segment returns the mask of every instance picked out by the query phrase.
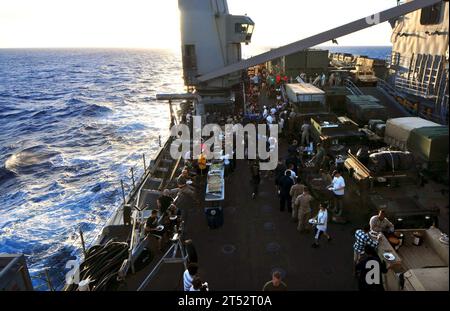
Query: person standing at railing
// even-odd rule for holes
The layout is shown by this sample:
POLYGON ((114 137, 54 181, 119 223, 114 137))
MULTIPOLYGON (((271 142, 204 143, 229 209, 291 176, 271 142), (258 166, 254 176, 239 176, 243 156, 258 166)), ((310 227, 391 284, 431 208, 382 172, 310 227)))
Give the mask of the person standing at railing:
POLYGON ((162 243, 164 236, 165 233, 164 228, 159 227, 158 221, 158 211, 156 210, 152 210, 151 215, 147 220, 146 222, 145 229, 146 234, 150 234, 158 239, 158 247, 161 252, 162 249, 162 243))
POLYGON ((162 194, 157 200, 157 207, 160 212, 161 215, 165 214, 165 213, 169 207, 173 202, 173 198, 170 195, 170 190, 168 189, 164 189, 162 194))

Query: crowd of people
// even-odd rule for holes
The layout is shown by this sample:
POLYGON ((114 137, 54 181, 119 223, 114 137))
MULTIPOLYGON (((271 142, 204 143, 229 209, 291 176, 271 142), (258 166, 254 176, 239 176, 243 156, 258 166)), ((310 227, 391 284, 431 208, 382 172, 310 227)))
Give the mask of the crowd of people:
MULTIPOLYGON (((300 132, 284 136, 294 138, 288 149, 287 157, 281 159, 275 172, 275 183, 277 187, 281 212, 288 211, 293 222, 297 224, 297 230, 302 233, 308 233, 313 229, 314 235, 313 248, 319 247, 319 241, 323 235, 330 242, 332 237, 328 234, 329 210, 338 218, 343 215, 346 184, 341 172, 339 165, 331 160, 324 145, 320 143, 314 144, 311 138, 311 125, 306 120, 301 127, 300 132), (319 175, 330 195, 318 201, 319 210, 313 217, 312 203, 315 199, 303 179, 303 171, 305 167, 313 168, 319 175)), ((394 228, 392 224, 385 216, 384 210, 377 215, 372 217, 369 225, 355 232, 354 255, 354 273, 358 278, 358 285, 361 290, 383 290, 383 284, 369 285, 365 280, 368 271, 366 263, 372 260, 379 262, 381 268, 379 273, 386 273, 387 269, 378 256, 376 249, 383 234, 390 238, 394 233, 394 228)), ((269 125, 281 120, 281 131, 284 135, 286 129, 292 131, 292 127, 284 126, 289 122, 290 112, 289 105, 283 101, 276 83, 283 83, 283 79, 274 79, 269 74, 264 81, 265 75, 263 70, 262 76, 255 78, 251 85, 252 95, 251 111, 257 111, 258 99, 261 89, 268 88, 268 94, 276 94, 276 104, 271 107, 263 106, 260 112, 260 118, 269 125)), ((281 280, 281 276, 279 272, 274 272, 272 280, 265 285, 263 290, 286 290, 287 286, 281 280)), ((254 161, 251 165, 251 173, 253 186, 253 198, 257 193, 257 186, 260 182, 260 175, 254 161)), ((336 85, 339 81, 339 76, 331 75, 329 84, 336 85)), ((320 76, 321 84, 325 83, 325 76, 320 76)), ((299 78, 305 81, 305 76, 299 78)))
MULTIPOLYGON (((324 236, 331 242, 331 238, 327 233, 327 224, 329 220, 329 208, 333 208, 332 211, 335 216, 341 216, 343 212, 343 201, 345 194, 345 181, 339 169, 335 164, 328 165, 324 165, 324 161, 326 152, 320 143, 316 144, 316 152, 312 154, 310 149, 304 146, 299 146, 298 141, 294 140, 288 148, 287 156, 279 161, 278 166, 274 173, 275 175, 275 184, 277 188, 279 199, 281 212, 287 210, 291 217, 293 222, 297 223, 297 230, 302 233, 309 232, 312 224, 315 233, 313 247, 318 247, 320 237, 324 236), (306 182, 310 173, 322 180, 324 187, 324 192, 312 194, 306 182), (317 214, 312 217, 312 203, 317 198, 319 210, 317 214), (326 195, 321 195, 325 192, 326 195)), ((309 141, 310 137, 305 135, 304 131, 298 134, 302 141, 309 141)))
POLYGON ((401 242, 399 239, 400 236, 396 234, 394 226, 387 218, 384 210, 380 210, 378 214, 370 218, 369 223, 367 224, 361 229, 356 230, 355 235, 355 242, 353 246, 354 254, 354 274, 358 279, 358 285, 360 290, 375 291, 384 291, 382 274, 387 273, 388 269, 385 263, 381 261, 377 253, 377 249, 382 238, 386 237, 393 246, 399 246, 401 242), (371 261, 377 262, 380 268, 376 277, 380 281, 376 284, 367 284, 367 276, 370 271, 367 264, 367 263, 371 261))
MULTIPOLYGON (((246 90, 247 102, 244 113, 226 117, 213 113, 206 116, 211 122, 234 124, 258 123, 266 124, 269 129, 274 124, 278 124, 281 137, 287 138, 291 142, 284 157, 281 158, 276 169, 273 173, 278 196, 280 212, 287 212, 300 234, 313 232, 312 247, 317 249, 323 236, 328 241, 333 240, 328 231, 329 220, 343 216, 346 191, 346 183, 338 164, 329 157, 325 144, 314 142, 311 133, 311 125, 306 119, 300 127, 293 127, 295 113, 282 93, 282 85, 293 80, 282 74, 276 75, 264 69, 249 79, 246 90), (323 182, 324 188, 319 197, 310 186, 307 179, 311 171, 323 182), (262 91, 274 98, 273 104, 262 105, 260 99, 262 91), (313 206, 319 207, 315 214, 313 206)), ((382 234, 391 235, 395 232, 393 226, 387 219, 383 211, 370 219, 370 224, 355 232, 354 255, 354 273, 358 276, 360 289, 369 289, 363 281, 365 274, 365 263, 369 260, 378 260, 376 249, 382 234)), ((177 193, 184 194, 197 201, 198 176, 205 176, 207 168, 206 163, 206 152, 203 148, 199 159, 194 159, 188 154, 184 156, 184 167, 177 179, 177 193)), ((156 208, 147 220, 146 231, 158 238, 160 247, 166 231, 160 231, 158 226, 161 222, 161 215, 169 216, 169 225, 180 224, 173 222, 174 216, 181 218, 181 213, 173 202, 170 191, 166 189, 157 201, 156 208)), ((208 291, 208 285, 199 276, 196 255, 191 258, 183 275, 184 291, 208 291)), ((259 160, 250 160, 249 165, 252 187, 252 199, 257 198, 262 177, 259 168, 259 160)), ((280 272, 275 271, 272 276, 272 280, 265 284, 263 290, 268 291, 287 290, 287 286, 282 280, 280 272)), ((232 155, 223 155, 227 175, 237 167, 234 150, 232 155)), ((324 75, 318 75, 315 80, 324 83, 324 75)), ((267 143, 268 149, 277 142, 271 141, 269 136, 267 143)), ((305 81, 306 77, 300 75, 297 80, 305 81)), ((188 124, 191 116, 189 115, 185 119, 188 124)))

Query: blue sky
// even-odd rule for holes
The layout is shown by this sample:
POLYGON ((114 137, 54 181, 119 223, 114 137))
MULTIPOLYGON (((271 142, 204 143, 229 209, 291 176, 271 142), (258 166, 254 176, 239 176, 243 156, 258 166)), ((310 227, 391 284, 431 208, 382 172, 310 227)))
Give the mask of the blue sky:
MULTIPOLYGON (((179 15, 176 0, 0 0, 0 47, 115 47, 150 48, 168 48, 179 49, 179 15)), ((247 14, 257 23, 252 44, 253 48, 264 46, 280 46, 371 14, 396 5, 396 0, 346 0, 342 1, 328 0, 227 0, 231 14, 247 14)), ((390 26, 386 23, 340 39, 340 45, 390 45, 390 26)))

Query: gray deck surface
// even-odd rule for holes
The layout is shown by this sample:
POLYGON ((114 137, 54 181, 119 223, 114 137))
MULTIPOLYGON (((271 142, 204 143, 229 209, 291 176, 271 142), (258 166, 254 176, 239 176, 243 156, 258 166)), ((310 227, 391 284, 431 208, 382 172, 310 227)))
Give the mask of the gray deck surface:
MULTIPOLYGON (((369 220, 370 212, 362 206, 360 199, 356 194, 353 183, 349 182, 344 203, 344 215, 349 220, 346 225, 335 224, 330 222, 328 232, 334 239, 330 242, 322 239, 320 248, 314 250, 311 246, 313 239, 312 234, 300 234, 287 211, 280 212, 278 198, 272 173, 263 173, 259 196, 253 200, 251 196, 250 172, 248 162, 239 160, 235 171, 226 180, 226 198, 223 204, 224 216, 224 224, 221 228, 212 230, 208 228, 203 206, 185 203, 186 221, 184 239, 192 239, 198 252, 201 279, 208 282, 211 290, 261 290, 264 284, 271 278, 271 274, 275 269, 281 271, 290 290, 357 290, 356 281, 352 275, 353 253, 352 246, 354 241, 353 236, 354 229, 359 228, 369 220)), ((179 264, 164 264, 146 290, 182 290, 182 280, 183 266, 179 264)), ((151 269, 152 264, 136 275, 128 277, 126 289, 133 291, 151 269)), ((401 111, 382 100, 392 116, 404 116, 401 111)), ((286 155, 286 142, 282 142, 280 148, 280 158, 286 155)), ((269 103, 263 97, 260 105, 269 103)), ((365 87, 364 92, 369 94, 373 92, 365 87)), ((444 217, 448 221, 448 213, 444 217)))

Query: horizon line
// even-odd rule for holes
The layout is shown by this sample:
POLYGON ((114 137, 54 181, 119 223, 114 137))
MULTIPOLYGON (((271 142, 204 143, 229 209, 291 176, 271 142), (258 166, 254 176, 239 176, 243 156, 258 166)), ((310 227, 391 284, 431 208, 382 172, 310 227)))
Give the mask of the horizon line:
MULTIPOLYGON (((0 47, 0 49, 46 49, 132 49, 165 50, 177 50, 178 48, 170 47, 122 47, 118 46, 114 47, 102 46, 86 46, 78 47, 72 46, 60 47, 54 46, 56 47, 0 47)), ((392 47, 392 44, 388 45, 318 45, 310 48, 316 48, 325 47, 329 48, 348 47, 392 47)), ((276 46, 254 46, 253 48, 261 49, 262 48, 276 48, 276 46)), ((181 51, 181 45, 180 48, 181 51)))

